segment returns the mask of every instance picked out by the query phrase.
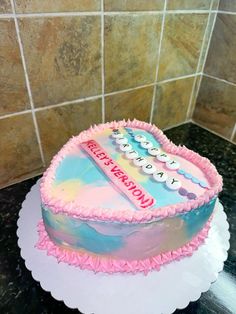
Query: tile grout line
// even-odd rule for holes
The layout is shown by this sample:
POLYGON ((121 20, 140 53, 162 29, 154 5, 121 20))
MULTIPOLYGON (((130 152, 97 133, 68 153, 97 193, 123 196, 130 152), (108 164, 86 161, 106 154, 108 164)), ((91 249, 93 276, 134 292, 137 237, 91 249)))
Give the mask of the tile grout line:
POLYGON ((230 139, 233 143, 233 141, 234 137, 236 133, 236 122, 232 131, 232 133, 230 139))
MULTIPOLYGON (((30 13, 19 13, 11 14, 13 13, 0 14, 0 19, 10 18, 14 18, 15 16, 18 18, 51 17, 73 16, 88 16, 109 15, 140 15, 144 14, 151 15, 163 14, 164 13, 163 9, 158 11, 107 11, 102 13, 102 11, 98 11, 70 12, 52 12, 30 13)), ((166 14, 205 14, 209 13, 209 10, 166 10, 166 14)), ((231 14, 236 14, 236 12, 227 12, 219 11, 220 13, 231 14)), ((214 12, 216 11, 211 11, 214 12)))
POLYGON ((196 122, 196 121, 191 119, 191 122, 199 127, 204 129, 209 132, 223 139, 228 141, 229 142, 233 144, 235 144, 235 143, 231 141, 232 140, 228 138, 208 128, 200 123, 196 122))
POLYGON ((227 14, 232 15, 236 15, 236 12, 230 11, 226 11, 218 10, 217 12, 221 14, 227 14))
POLYGON ((106 16, 110 15, 108 16, 121 15, 142 15, 146 14, 147 15, 158 15, 163 13, 163 11, 161 10, 159 11, 108 11, 104 12, 105 17, 106 16))
POLYGON ((206 74, 208 73, 203 73, 203 76, 217 80, 233 86, 236 86, 236 83, 231 82, 220 78, 216 77, 212 75, 206 74))
POLYGON ((189 78, 194 77, 201 74, 200 72, 198 73, 197 71, 196 73, 185 75, 178 77, 168 79, 160 81, 157 81, 153 84, 162 84, 178 80, 189 78))
POLYGON ((103 94, 106 96, 110 96, 120 94, 122 93, 131 91, 141 89, 147 87, 153 86, 156 84, 154 83, 148 83, 150 84, 146 84, 138 86, 132 88, 124 89, 118 91, 110 92, 103 94))
POLYGON ((22 63, 24 71, 26 86, 28 93, 31 110, 34 126, 40 154, 43 165, 44 167, 45 165, 45 161, 42 148, 40 136, 37 122, 34 110, 34 106, 29 79, 27 71, 26 63, 24 55, 23 45, 21 40, 19 27, 15 12, 15 7, 14 0, 10 0, 11 5, 14 17, 14 21, 16 30, 17 39, 18 41, 21 58, 22 63))
MULTIPOLYGON (((155 76, 155 85, 157 82, 159 69, 160 59, 161 50, 163 35, 164 31, 165 19, 165 15, 167 4, 167 0, 165 0, 164 3, 163 14, 161 28, 161 32, 159 41, 159 45, 157 53, 157 62, 155 76)), ((150 117, 149 122, 152 123, 154 110, 155 100, 156 96, 156 92, 157 86, 154 86, 153 90, 153 94, 151 106, 150 117)))
POLYGON ((105 123, 105 98, 104 94, 105 90, 105 82, 104 65, 104 0, 101 0, 101 74, 102 92, 102 123, 105 123))
POLYGON ((0 19, 5 19, 14 18, 14 17, 12 13, 7 13, 5 14, 0 14, 0 19))
POLYGON ((166 10, 166 14, 205 14, 209 13, 209 10, 166 10))
MULTIPOLYGON (((206 39, 207 31, 209 26, 211 15, 211 14, 213 3, 214 0, 211 0, 210 8, 208 17, 207 21, 203 38, 199 56, 198 62, 196 70, 196 73, 198 73, 200 69, 200 65, 201 59, 203 55, 203 50, 206 39)), ((193 101, 194 93, 197 82, 197 75, 194 80, 190 96, 189 101, 188 108, 185 120, 190 119, 194 111, 193 104, 192 105, 193 101)), ((207 53, 207 49, 205 53, 206 55, 207 53)), ((205 56, 204 58, 203 62, 204 64, 205 56)), ((199 86, 200 84, 202 82, 199 82, 199 86)), ((211 27, 214 28, 214 25, 211 27)), ((210 38, 209 36, 209 40, 210 42, 210 38)), ((197 96, 197 93, 196 94, 197 96)))
POLYGON ((85 101, 96 100, 100 98, 102 98, 102 94, 99 95, 87 97, 76 99, 70 101, 66 101, 64 102, 51 105, 48 105, 43 107, 35 108, 34 111, 37 112, 42 111, 47 109, 51 109, 61 107, 75 104, 85 102, 85 101))
POLYGON ((5 119, 16 116, 29 113, 32 113, 32 110, 25 110, 17 112, 16 112, 0 116, 0 120, 3 119, 5 119))
MULTIPOLYGON (((45 17, 50 17, 71 16, 85 16, 100 15, 103 13, 100 11, 87 11, 81 12, 79 11, 75 12, 71 12, 67 11, 69 12, 50 12, 28 13, 15 13, 15 15, 11 13, 0 13, 0 19, 10 18, 14 18, 14 16, 21 18, 45 17)), ((105 10, 104 15, 129 15, 134 14, 132 15, 151 14, 149 15, 156 14, 163 14, 163 10, 156 11, 152 10, 154 11, 106 11, 105 10)), ((209 13, 210 10, 166 10, 166 14, 205 14, 209 13)), ((232 15, 236 15, 236 12, 230 11, 215 10, 211 10, 212 13, 216 13, 232 15)))
POLYGON ((184 121, 176 124, 172 126, 167 127, 163 129, 162 130, 162 131, 166 131, 173 128, 186 124, 192 122, 190 118, 189 120, 184 121))
MULTIPOLYGON (((203 73, 195 73, 197 74, 193 74, 175 78, 170 79, 161 81, 157 83, 153 83, 142 85, 132 88, 113 92, 107 93, 104 94, 104 98, 106 96, 110 96, 120 94, 131 91, 137 90, 148 87, 153 86, 157 84, 164 84, 170 82, 187 78, 202 74, 203 73)), ((34 112, 37 112, 49 109, 51 109, 74 104, 80 103, 85 101, 94 100, 101 98, 102 98, 102 94, 99 95, 91 96, 90 96, 63 102, 42 107, 36 108, 34 108, 34 112)), ((0 116, 0 119, 9 118, 9 117, 24 114, 33 112, 30 110, 24 110, 17 112, 8 114, 0 116)))
POLYGON ((16 13, 16 16, 19 18, 32 18, 37 17, 56 17, 73 16, 96 16, 101 15, 101 11, 87 11, 85 12, 50 12, 32 13, 16 13))
POLYGON ((152 15, 157 14, 163 14, 164 12, 165 11, 166 14, 206 14, 210 11, 208 10, 165 10, 164 11, 164 7, 163 10, 155 11, 134 11, 107 11, 103 13, 106 15, 131 15, 131 14, 135 15, 148 14, 152 15))

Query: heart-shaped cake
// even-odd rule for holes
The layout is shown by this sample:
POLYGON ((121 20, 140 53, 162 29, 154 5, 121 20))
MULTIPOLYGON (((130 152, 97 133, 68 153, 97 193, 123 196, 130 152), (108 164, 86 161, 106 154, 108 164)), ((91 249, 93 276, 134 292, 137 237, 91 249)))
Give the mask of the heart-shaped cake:
POLYGON ((154 269, 159 270, 161 265, 192 254, 207 236, 217 196, 222 187, 222 179, 210 161, 185 147, 175 145, 155 126, 144 122, 128 120, 103 124, 91 128, 70 139, 53 159, 50 166, 44 174, 41 183, 42 215, 43 219, 39 224, 39 240, 36 246, 40 249, 46 249, 48 254, 55 256, 58 260, 87 269, 109 273, 118 272, 147 272, 154 269))

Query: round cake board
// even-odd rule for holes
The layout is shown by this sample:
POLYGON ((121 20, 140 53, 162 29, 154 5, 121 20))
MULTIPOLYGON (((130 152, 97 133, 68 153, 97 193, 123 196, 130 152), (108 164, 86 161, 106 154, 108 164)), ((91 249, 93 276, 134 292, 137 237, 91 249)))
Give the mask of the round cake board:
POLYGON ((17 235, 19 239, 18 244, 21 250, 21 255, 25 262, 26 266, 32 273, 33 278, 38 281, 43 289, 49 292, 57 300, 63 301, 70 308, 78 308, 82 313, 91 314, 145 314, 172 313, 177 309, 185 308, 190 302, 199 299, 201 293, 207 291, 212 283, 217 279, 218 274, 223 268, 223 264, 227 257, 227 251, 229 247, 229 227, 222 205, 217 202, 208 237, 203 245, 191 256, 164 266, 158 271, 152 271, 146 276, 142 273, 134 275, 124 274, 115 274, 95 273, 62 263, 58 263, 56 258, 52 256, 47 256, 46 252, 34 247, 38 239, 37 225, 41 217, 39 185, 39 180, 27 195, 19 214, 17 235))

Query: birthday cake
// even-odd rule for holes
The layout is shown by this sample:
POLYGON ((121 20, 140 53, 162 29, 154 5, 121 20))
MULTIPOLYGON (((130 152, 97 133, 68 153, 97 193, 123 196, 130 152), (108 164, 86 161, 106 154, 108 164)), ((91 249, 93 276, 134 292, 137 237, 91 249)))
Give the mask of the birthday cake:
POLYGON ((191 255, 204 241, 207 236, 217 197, 222 188, 222 179, 209 160, 183 146, 176 146, 154 125, 135 120, 129 120, 96 125, 69 140, 52 160, 51 164, 44 174, 40 184, 42 216, 38 226, 39 238, 37 247, 56 257, 59 262, 64 262, 85 269, 106 273, 123 272, 133 273, 142 272, 147 273, 152 270, 159 270, 162 265, 191 255))

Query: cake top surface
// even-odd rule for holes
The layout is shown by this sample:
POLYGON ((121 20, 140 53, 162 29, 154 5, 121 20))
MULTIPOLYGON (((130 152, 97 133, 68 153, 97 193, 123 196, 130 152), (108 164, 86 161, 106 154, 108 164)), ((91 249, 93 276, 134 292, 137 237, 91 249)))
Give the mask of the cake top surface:
POLYGON ((215 168, 208 160, 182 146, 176 146, 168 140, 164 134, 156 127, 146 123, 135 120, 106 123, 89 129, 72 138, 53 159, 50 166, 44 175, 41 185, 42 204, 56 212, 63 212, 84 218, 94 218, 130 221, 145 221, 159 216, 164 217, 200 206, 207 202, 219 192, 222 186, 222 181, 215 168))

